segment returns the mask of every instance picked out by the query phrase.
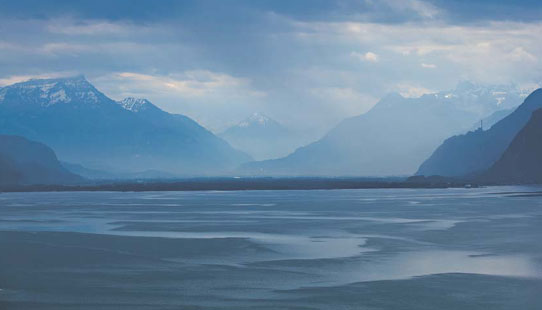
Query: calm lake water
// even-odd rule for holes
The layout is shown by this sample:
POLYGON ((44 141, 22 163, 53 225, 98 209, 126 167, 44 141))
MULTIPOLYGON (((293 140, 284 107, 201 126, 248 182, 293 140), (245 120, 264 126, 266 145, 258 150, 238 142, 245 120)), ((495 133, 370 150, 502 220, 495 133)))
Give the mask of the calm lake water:
POLYGON ((478 189, 402 189, 303 191, 179 192, 118 193, 114 192, 20 193, 0 193, 0 309, 417 309, 542 309, 542 196, 524 194, 542 189, 538 187, 491 187, 478 189))

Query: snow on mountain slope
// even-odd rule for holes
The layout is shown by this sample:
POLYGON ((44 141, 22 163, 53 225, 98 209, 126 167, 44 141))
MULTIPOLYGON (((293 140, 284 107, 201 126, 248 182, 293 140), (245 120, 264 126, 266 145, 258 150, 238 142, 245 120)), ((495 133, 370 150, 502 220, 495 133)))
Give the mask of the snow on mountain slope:
POLYGON ((136 98, 132 97, 128 97, 118 102, 125 109, 129 111, 135 112, 139 112, 147 109, 154 108, 156 107, 146 99, 136 98))
POLYGON ((3 87, 0 91, 0 101, 5 104, 26 104, 43 107, 47 107, 61 103, 75 103, 96 104, 103 100, 105 96, 86 80, 84 76, 78 76, 73 78, 51 79, 36 79, 3 87))

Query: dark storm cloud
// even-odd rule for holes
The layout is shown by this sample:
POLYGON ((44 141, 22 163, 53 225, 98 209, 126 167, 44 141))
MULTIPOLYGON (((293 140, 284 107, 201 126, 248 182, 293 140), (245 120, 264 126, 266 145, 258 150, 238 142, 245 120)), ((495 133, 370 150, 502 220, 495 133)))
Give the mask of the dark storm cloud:
POLYGON ((394 0, 300 0, 286 1, 264 0, 188 0, 180 1, 176 0, 146 1, 120 0, 111 1, 101 0, 82 0, 78 1, 62 0, 49 1, 33 0, 1 0, 0 5, 0 15, 6 17, 29 18, 54 18, 67 15, 85 19, 105 19, 113 21, 126 20, 139 23, 162 21, 166 19, 174 19, 201 24, 206 16, 210 19, 204 21, 209 24, 219 24, 225 22, 243 24, 254 20, 254 12, 273 12, 299 20, 312 21, 335 21, 344 19, 371 22, 395 23, 424 19, 419 9, 433 7, 440 10, 449 22, 468 22, 486 20, 534 21, 541 19, 542 3, 537 0, 432 0, 428 1, 394 0))
POLYGON ((508 21, 531 22, 537 22, 542 21, 542 1, 536 0, 452 0, 432 0, 431 2, 436 6, 441 8, 445 13, 447 20, 454 23, 492 21, 508 21))

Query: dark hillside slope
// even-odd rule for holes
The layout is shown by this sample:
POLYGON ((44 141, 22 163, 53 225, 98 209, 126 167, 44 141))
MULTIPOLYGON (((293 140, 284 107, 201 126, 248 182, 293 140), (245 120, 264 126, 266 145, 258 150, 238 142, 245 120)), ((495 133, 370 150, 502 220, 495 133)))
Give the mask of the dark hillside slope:
POLYGON ((463 176, 484 171, 493 165, 501 156, 514 138, 529 120, 533 111, 542 108, 542 89, 537 89, 527 97, 523 103, 512 113, 494 125, 488 131, 476 130, 463 135, 454 136, 448 139, 434 151, 434 152, 421 166, 416 174, 419 175, 463 176))
POLYGON ((526 126, 518 133, 502 156, 488 171, 484 176, 485 179, 496 182, 503 183, 542 183, 542 108, 535 111, 526 126))
POLYGON ((83 181, 82 178, 68 171, 61 165, 52 149, 43 144, 28 140, 22 137, 6 135, 0 135, 0 184, 70 184, 83 181))

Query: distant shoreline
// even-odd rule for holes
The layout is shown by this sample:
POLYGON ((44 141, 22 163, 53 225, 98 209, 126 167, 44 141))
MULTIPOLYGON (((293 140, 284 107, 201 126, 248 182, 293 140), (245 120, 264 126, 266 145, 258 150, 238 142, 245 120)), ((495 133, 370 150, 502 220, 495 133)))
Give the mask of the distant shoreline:
POLYGON ((424 182, 393 179, 347 178, 316 178, 200 178, 164 181, 149 181, 143 182, 129 181, 107 182, 90 184, 70 185, 22 185, 0 186, 0 192, 44 192, 97 191, 132 192, 167 191, 230 191, 253 190, 321 190, 344 189, 398 189, 403 188, 407 189, 428 188, 465 188, 479 187, 479 184, 475 184, 458 180, 448 181, 424 182))

